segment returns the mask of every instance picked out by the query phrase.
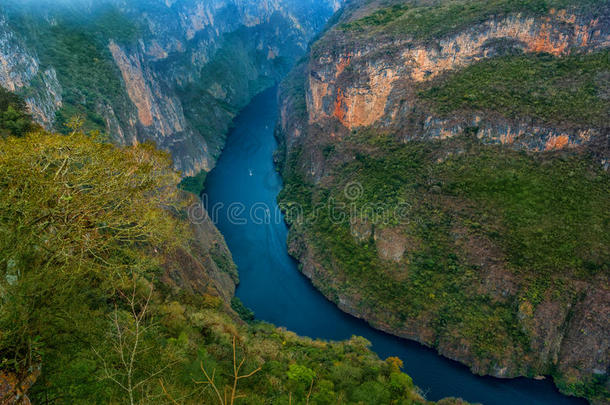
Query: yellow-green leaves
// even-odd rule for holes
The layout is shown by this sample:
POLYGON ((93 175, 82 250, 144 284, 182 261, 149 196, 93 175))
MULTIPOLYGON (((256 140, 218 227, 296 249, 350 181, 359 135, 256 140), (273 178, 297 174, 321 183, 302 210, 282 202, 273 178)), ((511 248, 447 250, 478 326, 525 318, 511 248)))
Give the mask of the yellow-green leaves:
POLYGON ((186 225, 180 222, 168 211, 180 209, 181 202, 176 186, 180 177, 172 170, 169 156, 148 144, 126 147, 118 147, 98 142, 79 132, 66 136, 39 131, 20 138, 10 137, 0 140, 0 292, 0 361, 18 370, 30 367, 46 350, 59 342, 81 334, 90 335, 96 314, 113 295, 113 291, 136 274, 149 274, 159 269, 162 255, 185 241, 190 233, 186 225), (40 342, 37 348, 31 347, 34 340, 40 342))

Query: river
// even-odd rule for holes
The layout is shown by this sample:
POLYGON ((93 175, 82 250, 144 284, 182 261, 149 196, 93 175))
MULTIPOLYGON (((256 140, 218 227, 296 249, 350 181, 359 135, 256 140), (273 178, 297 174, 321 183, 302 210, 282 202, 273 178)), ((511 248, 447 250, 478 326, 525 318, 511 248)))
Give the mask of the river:
POLYGON ((331 340, 347 339, 353 335, 363 336, 372 342, 372 349, 382 358, 398 355, 405 363, 404 371, 410 375, 429 400, 437 400, 446 397, 460 397, 471 402, 478 402, 488 405, 538 405, 584 404, 588 402, 561 395, 550 380, 538 381, 523 378, 508 380, 476 376, 465 366, 440 356, 436 352, 417 343, 398 338, 373 329, 366 323, 342 312, 313 287, 309 280, 299 272, 297 262, 288 255, 286 243, 288 230, 277 210, 276 198, 282 186, 281 178, 275 169, 272 157, 277 144, 273 134, 278 113, 275 88, 258 95, 237 117, 217 166, 208 176, 203 197, 218 227, 225 237, 239 270, 241 282, 236 295, 255 312, 257 318, 286 328, 303 336, 331 340))

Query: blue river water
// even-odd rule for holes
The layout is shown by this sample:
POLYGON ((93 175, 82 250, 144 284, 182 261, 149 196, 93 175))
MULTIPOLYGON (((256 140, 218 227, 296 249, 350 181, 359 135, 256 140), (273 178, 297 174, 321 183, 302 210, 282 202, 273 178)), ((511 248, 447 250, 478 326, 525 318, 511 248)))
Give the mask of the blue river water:
POLYGON ((208 176, 203 197, 214 220, 224 236, 238 266, 241 282, 236 293, 244 304, 255 312, 257 318, 286 328, 304 336, 329 340, 346 339, 354 335, 362 336, 372 342, 372 349, 382 358, 397 356, 403 360, 406 371, 430 401, 448 397, 460 397, 471 402, 504 405, 536 405, 587 404, 585 401, 561 395, 550 380, 538 381, 523 378, 508 380, 477 376, 471 373, 467 367, 438 355, 435 351, 414 342, 401 339, 373 329, 366 323, 342 312, 313 287, 309 280, 301 274, 294 259, 288 255, 286 243, 288 231, 277 207, 276 198, 282 186, 281 179, 274 166, 273 153, 277 146, 273 133, 278 116, 276 89, 269 89, 258 96, 237 117, 217 166, 208 176))

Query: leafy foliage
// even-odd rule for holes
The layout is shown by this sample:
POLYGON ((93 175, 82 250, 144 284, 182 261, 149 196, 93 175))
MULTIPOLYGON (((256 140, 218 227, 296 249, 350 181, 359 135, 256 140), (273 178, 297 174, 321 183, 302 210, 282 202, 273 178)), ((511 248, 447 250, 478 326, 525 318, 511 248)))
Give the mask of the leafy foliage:
POLYGON ((602 83, 606 74, 610 71, 610 52, 602 51, 596 53, 559 58, 546 54, 510 56, 490 59, 474 64, 440 79, 420 92, 421 97, 432 102, 436 111, 445 116, 459 110, 496 111, 510 118, 526 116, 538 119, 550 124, 566 124, 602 127, 607 126, 607 118, 610 114, 610 99, 602 93, 602 83))
POLYGON ((207 176, 207 172, 202 169, 196 176, 188 177, 184 178, 179 185, 181 189, 192 193, 197 195, 201 194, 205 187, 205 183, 207 176))
POLYGON ((241 319, 245 321, 250 322, 254 320, 255 316, 254 312, 244 305, 242 301, 237 297, 233 297, 231 301, 231 306, 234 311, 238 314, 241 319))
POLYGON ((22 136, 31 131, 37 128, 27 111, 27 107, 24 101, 20 96, 8 91, 0 86, 0 137, 13 136, 22 136))
POLYGON ((175 185, 178 177, 171 171, 168 157, 148 145, 122 149, 96 142, 81 134, 66 137, 38 132, 23 138, 6 138, 0 149, 0 212, 0 268, 5 276, 2 280, 1 351, 3 362, 18 371, 26 370, 45 353, 66 349, 60 342, 70 345, 78 332, 86 334, 87 327, 103 307, 109 293, 131 275, 154 272, 158 265, 154 256, 146 252, 154 246, 170 249, 177 242, 180 226, 161 207, 175 205, 175 185))
POLYGON ((98 33, 99 37, 108 39, 112 39, 120 43, 133 43, 142 33, 142 29, 138 24, 131 20, 122 12, 116 7, 106 4, 102 4, 98 10, 94 14, 90 22, 91 30, 98 33))
POLYGON ((98 103, 104 103, 115 108, 128 105, 125 99, 125 90, 120 78, 120 74, 105 45, 92 35, 80 27, 67 24, 60 24, 50 27, 43 33, 45 45, 41 53, 41 61, 56 69, 64 91, 63 95, 65 105, 57 114, 57 128, 63 131, 63 124, 76 114, 80 114, 88 118, 87 129, 105 130, 105 122, 98 112, 98 103))

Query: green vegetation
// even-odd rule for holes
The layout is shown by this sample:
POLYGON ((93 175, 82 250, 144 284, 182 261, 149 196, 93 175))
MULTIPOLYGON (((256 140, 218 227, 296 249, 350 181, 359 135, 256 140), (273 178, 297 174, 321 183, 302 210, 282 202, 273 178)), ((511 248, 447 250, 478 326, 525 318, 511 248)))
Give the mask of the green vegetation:
POLYGON ((203 192, 208 171, 201 170, 196 176, 188 177, 184 178, 179 185, 180 188, 184 190, 192 193, 196 195, 200 195, 203 192))
MULTIPOLYGON (((359 297, 358 310, 367 309, 386 314, 382 320, 399 329, 406 324, 422 324, 436 331, 437 342, 463 339, 471 343, 473 352, 490 370, 505 359, 524 359, 530 350, 530 336, 519 320, 519 304, 526 301, 535 308, 546 296, 555 296, 568 302, 575 298, 568 287, 570 279, 589 280, 610 270, 610 213, 610 177, 585 156, 573 155, 560 159, 551 152, 535 156, 498 146, 485 145, 467 136, 449 141, 404 143, 395 141, 389 135, 363 130, 336 144, 337 153, 345 158, 328 172, 330 181, 316 187, 304 181, 298 171, 301 159, 297 149, 288 161, 285 173, 286 187, 280 197, 285 207, 299 202, 305 209, 306 221, 294 224, 315 250, 317 258, 329 274, 319 286, 331 298, 338 294, 359 297), (502 265, 508 278, 512 274, 527 282, 517 296, 500 297, 474 289, 486 275, 478 259, 492 253, 502 265), (406 250, 400 263, 382 259, 375 236, 383 228, 392 230, 404 238, 406 250), (372 236, 359 239, 353 236, 348 211, 357 212, 372 236), (345 186, 356 182, 363 192, 355 200, 345 197, 345 186), (371 207, 381 207, 389 216, 387 222, 372 214, 371 207), (332 215, 328 209, 318 209, 313 217, 314 207, 325 206, 332 197, 336 210, 332 215)), ((523 373, 551 372, 531 369, 523 373)))
POLYGON ((377 10, 365 17, 342 25, 342 30, 362 32, 368 35, 379 30, 389 33, 404 35, 411 35, 417 38, 425 40, 445 36, 477 23, 481 23, 493 16, 500 16, 509 14, 520 13, 527 15, 539 15, 547 13, 553 8, 557 9, 569 7, 593 7, 604 0, 502 0, 480 1, 457 0, 443 1, 438 0, 425 2, 403 1, 395 5, 377 10))
POLYGON ((10 92, 0 86, 0 138, 8 136, 22 136, 29 132, 39 128, 33 123, 31 118, 27 111, 27 107, 24 101, 21 97, 10 92))
POLYGON ((231 301, 231 308, 238 314, 241 319, 245 321, 250 322, 254 321, 255 317, 254 312, 244 305, 242 301, 237 297, 233 297, 231 301))
POLYGON ((111 39, 119 43, 132 43, 140 37, 143 31, 141 28, 116 7, 109 5, 102 5, 100 9, 95 12, 89 24, 91 31, 96 32, 99 38, 111 39))
POLYGON ((433 103, 435 111, 442 115, 447 116, 460 110, 496 111, 510 118, 525 116, 538 119, 548 124, 560 124, 602 127, 606 126, 610 110, 610 100, 606 94, 602 94, 605 75, 610 69, 610 54, 608 50, 584 55, 576 55, 560 58, 545 54, 531 55, 514 55, 485 60, 440 78, 425 86, 420 93, 420 97, 433 103))
POLYGON ((22 377, 44 363, 44 384, 39 388, 52 397, 61 394, 70 403, 70 396, 93 396, 96 388, 103 391, 108 384, 93 381, 100 363, 94 360, 93 347, 100 353, 113 352, 104 335, 112 330, 108 317, 111 312, 124 319, 127 308, 120 291, 129 291, 130 284, 147 290, 145 278, 158 271, 161 258, 149 251, 158 247, 170 250, 179 244, 185 228, 163 210, 162 206, 178 206, 172 186, 178 181, 171 168, 169 158, 149 145, 123 149, 96 142, 79 133, 68 137, 39 132, 20 138, 5 138, 0 148, 0 250, 1 292, 0 331, 0 363, 2 368, 22 377))
POLYGON ((572 395, 587 398, 593 398, 600 399, 601 402, 610 400, 610 394, 608 393, 606 377, 602 375, 596 375, 586 381, 577 381, 567 382, 563 380, 558 380, 557 386, 564 392, 572 393, 572 395))
MULTIPOLYGON (((361 338, 335 343, 308 340, 264 323, 245 323, 237 319, 212 282, 204 294, 192 293, 163 283, 166 262, 180 256, 194 260, 202 254, 198 239, 184 219, 184 209, 191 202, 176 188, 179 180, 167 155, 147 144, 121 148, 103 143, 76 131, 67 136, 38 131, 19 138, 10 136, 0 140, 0 374, 22 384, 37 381, 27 392, 34 403, 50 401, 60 404, 180 403, 185 404, 220 403, 251 404, 322 404, 349 403, 426 404, 408 376, 401 373, 398 359, 379 360, 368 348, 369 343, 361 338), (235 374, 241 376, 234 386, 235 374)), ((252 314, 235 298, 230 305, 251 322, 252 314)), ((225 256, 211 251, 213 261, 222 256, 218 267, 228 267, 225 256)), ((188 264, 180 262, 179 271, 188 272, 188 264)), ((446 404, 462 402, 446 400, 446 404)))
POLYGON ((589 279, 598 272, 610 271, 610 237, 609 233, 610 215, 607 209, 610 204, 610 177, 586 157, 573 156, 562 159, 535 160, 525 154, 507 153, 490 147, 479 152, 474 160, 471 156, 448 160, 439 175, 448 180, 444 186, 449 195, 468 199, 478 204, 477 217, 481 217, 487 212, 501 215, 503 226, 501 234, 495 236, 509 256, 511 263, 520 271, 533 273, 536 277, 575 273, 580 278, 589 279))
POLYGON ((397 4, 390 7, 378 10, 374 12, 370 15, 362 18, 349 24, 344 25, 344 29, 363 29, 364 27, 377 26, 384 26, 396 20, 404 15, 407 10, 409 10, 409 6, 405 4, 397 4))
POLYGON ((64 131, 64 124, 73 116, 77 114, 87 118, 86 129, 105 131, 106 125, 104 120, 100 113, 100 104, 112 106, 116 111, 128 111, 129 107, 124 86, 120 78, 120 72, 114 63, 105 43, 95 37, 81 27, 64 23, 43 28, 40 39, 40 56, 42 63, 55 68, 63 90, 64 107, 57 114, 57 130, 64 131))
MULTIPOLYGON (((290 65, 287 58, 283 57, 268 60, 268 49, 256 49, 251 44, 252 36, 260 35, 256 28, 241 27, 235 31, 224 35, 214 56, 202 69, 198 80, 177 89, 185 110, 185 116, 205 138, 210 148, 219 154, 224 144, 224 136, 228 131, 230 123, 240 110, 247 105, 253 96, 276 84, 283 75, 289 71, 290 65)), ((183 54, 182 58, 190 58, 189 54, 183 54)), ((279 31, 286 28, 278 26, 279 31)), ((184 63, 189 64, 188 59, 184 63)))

